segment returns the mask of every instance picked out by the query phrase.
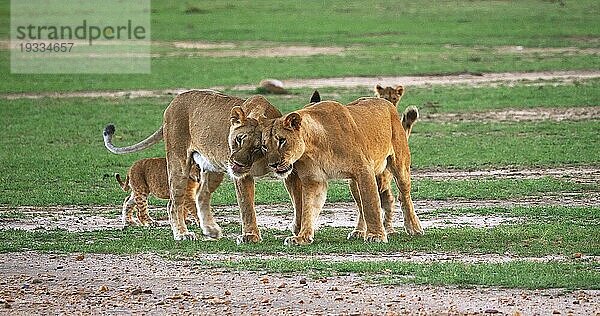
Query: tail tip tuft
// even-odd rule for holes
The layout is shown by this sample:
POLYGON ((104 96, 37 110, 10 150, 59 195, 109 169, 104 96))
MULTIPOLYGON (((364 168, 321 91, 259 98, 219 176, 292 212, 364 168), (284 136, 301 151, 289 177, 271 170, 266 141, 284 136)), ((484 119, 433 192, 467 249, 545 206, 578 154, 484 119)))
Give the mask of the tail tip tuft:
POLYGON ((405 119, 410 122, 413 122, 417 120, 419 116, 418 109, 414 106, 409 106, 405 111, 403 116, 404 116, 405 119))
POLYGON ((321 98, 319 93, 316 89, 311 96, 310 101, 310 103, 317 103, 321 101, 321 98))
POLYGON ((106 136, 112 136, 115 132, 116 129, 114 125, 113 124, 109 124, 104 128, 103 135, 106 136))

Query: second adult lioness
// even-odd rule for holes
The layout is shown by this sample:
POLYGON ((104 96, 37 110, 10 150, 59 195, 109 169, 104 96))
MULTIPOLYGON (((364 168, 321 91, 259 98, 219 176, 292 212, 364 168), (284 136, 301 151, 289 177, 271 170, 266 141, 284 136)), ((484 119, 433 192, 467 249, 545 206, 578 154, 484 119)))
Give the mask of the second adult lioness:
POLYGON ((326 200, 327 180, 338 178, 352 179, 357 185, 360 198, 357 202, 366 224, 365 241, 387 242, 387 236, 381 221, 380 203, 375 176, 380 175, 387 169, 394 175, 400 194, 404 216, 405 228, 409 234, 422 234, 423 230, 414 209, 410 194, 411 185, 410 176, 410 153, 400 116, 393 105, 386 100, 378 98, 362 98, 345 106, 335 101, 324 101, 291 113, 283 117, 266 121, 263 130, 263 150, 266 154, 269 165, 278 176, 284 178, 295 172, 300 181, 302 196, 292 196, 295 204, 301 203, 302 207, 300 232, 295 236, 286 239, 287 244, 310 244, 314 238, 315 222, 326 200))
MULTIPOLYGON (((192 90, 177 95, 171 102, 165 111, 162 127, 142 142, 128 147, 118 148, 111 144, 115 126, 106 126, 104 133, 104 142, 109 151, 119 154, 139 151, 159 142, 163 137, 165 142, 170 199, 168 210, 174 240, 196 239, 195 234, 187 229, 184 216, 186 187, 193 159, 201 170, 201 182, 196 199, 196 203, 203 233, 214 238, 221 238, 221 228, 214 220, 210 207, 210 197, 222 180, 225 172, 229 172, 235 175, 235 186, 242 219, 242 235, 238 241, 245 242, 257 242, 262 239, 257 225, 254 204, 254 177, 270 173, 263 155, 251 142, 242 142, 235 149, 235 160, 229 161, 230 154, 229 145, 230 133, 235 136, 237 129, 229 124, 232 108, 239 106, 251 117, 277 118, 281 116, 280 112, 263 97, 255 96, 245 100, 209 90, 192 90)), ((259 135, 262 131, 258 126, 243 126, 244 132, 259 135)))

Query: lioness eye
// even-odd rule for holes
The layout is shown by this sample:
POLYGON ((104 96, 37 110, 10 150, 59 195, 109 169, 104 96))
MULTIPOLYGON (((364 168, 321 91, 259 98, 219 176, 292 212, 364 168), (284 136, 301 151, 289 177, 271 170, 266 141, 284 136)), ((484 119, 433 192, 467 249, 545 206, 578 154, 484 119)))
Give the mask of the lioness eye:
POLYGON ((286 139, 284 138, 279 138, 278 143, 280 148, 286 143, 286 139))
POLYGON ((240 145, 241 145, 241 144, 246 137, 246 135, 237 135, 235 139, 237 144, 240 145))

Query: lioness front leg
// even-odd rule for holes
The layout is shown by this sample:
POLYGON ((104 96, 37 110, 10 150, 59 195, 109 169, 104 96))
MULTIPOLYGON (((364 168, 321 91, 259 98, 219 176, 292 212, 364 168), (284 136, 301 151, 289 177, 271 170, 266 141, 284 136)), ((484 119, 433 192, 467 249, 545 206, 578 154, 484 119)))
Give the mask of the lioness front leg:
POLYGON ((370 242, 387 242, 387 236, 382 224, 380 206, 380 200, 375 175, 372 171, 365 170, 359 174, 356 179, 359 189, 364 218, 366 225, 365 241, 370 242))
POLYGON ((215 221, 211 210, 210 203, 212 194, 220 184, 222 182, 224 175, 223 173, 207 172, 201 172, 200 188, 197 193, 196 200, 196 207, 198 216, 203 233, 205 235, 217 239, 222 237, 222 230, 219 225, 215 221))
POLYGON ((292 233, 296 235, 300 232, 302 220, 302 185, 300 180, 298 177, 296 172, 292 172, 284 181, 285 186, 292 201, 294 209, 294 219, 289 227, 292 233))
POLYGON ((319 215, 326 200, 327 190, 327 182, 325 181, 303 180, 301 188, 302 190, 302 200, 301 227, 299 233, 295 236, 286 238, 284 242, 285 245, 304 245, 312 243, 314 239, 315 223, 319 215))
POLYGON ((251 243, 256 243, 262 241, 259 229, 257 225, 254 203, 255 184, 252 176, 247 176, 235 179, 236 196, 239 204, 242 222, 242 235, 238 237, 237 242, 238 244, 250 242, 251 243))
POLYGON ((364 219, 363 206, 361 202, 360 193, 358 186, 356 181, 350 179, 350 185, 351 193, 357 205, 358 211, 358 216, 356 226, 354 230, 348 234, 347 239, 357 239, 359 238, 364 239, 366 234, 366 223, 364 219))

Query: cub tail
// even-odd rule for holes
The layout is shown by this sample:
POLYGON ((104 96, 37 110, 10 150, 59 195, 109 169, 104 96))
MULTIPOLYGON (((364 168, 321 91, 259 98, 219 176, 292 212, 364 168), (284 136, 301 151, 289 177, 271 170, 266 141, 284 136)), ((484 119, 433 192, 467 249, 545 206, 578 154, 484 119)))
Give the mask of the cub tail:
POLYGON ((122 190, 126 192, 130 190, 129 179, 130 181, 129 176, 126 176, 125 180, 123 181, 119 173, 115 173, 115 177, 117 181, 122 189, 122 190))

